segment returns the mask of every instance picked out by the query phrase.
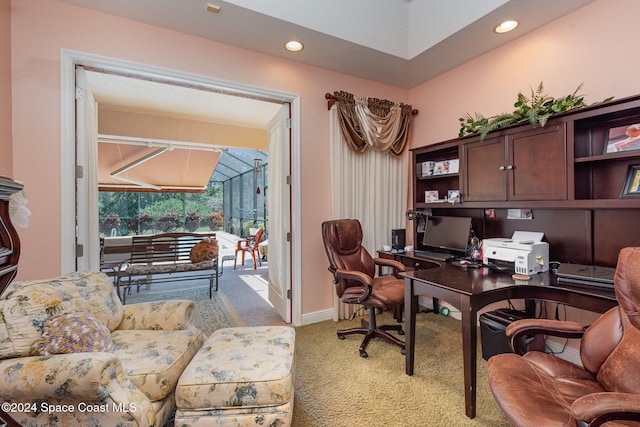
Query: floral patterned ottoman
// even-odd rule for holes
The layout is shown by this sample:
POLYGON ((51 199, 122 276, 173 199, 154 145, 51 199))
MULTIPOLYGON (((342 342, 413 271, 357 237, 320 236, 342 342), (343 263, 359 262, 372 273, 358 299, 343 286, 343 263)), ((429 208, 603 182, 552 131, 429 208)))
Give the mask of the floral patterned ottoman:
POLYGON ((179 379, 175 392, 176 405, 175 426, 290 426, 293 412, 294 392, 293 378, 294 364, 295 330, 287 326, 268 326, 264 327, 243 327, 219 329, 208 338, 179 379))

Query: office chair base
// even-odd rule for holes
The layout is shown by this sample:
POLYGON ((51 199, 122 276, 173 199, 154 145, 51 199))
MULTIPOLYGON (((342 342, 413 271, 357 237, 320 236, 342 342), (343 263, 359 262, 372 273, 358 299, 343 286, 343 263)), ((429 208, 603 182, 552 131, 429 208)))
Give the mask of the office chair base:
POLYGON ((375 322, 369 322, 363 319, 362 322, 362 327, 336 331, 339 339, 344 340, 346 335, 355 334, 364 334, 365 336, 359 348, 360 356, 364 358, 368 357, 366 349, 371 339, 376 338, 381 338, 388 342, 401 348, 401 354, 405 355, 405 343, 396 337, 386 331, 392 330, 396 331, 400 335, 405 335, 401 325, 384 325, 379 327, 375 327, 375 322), (372 323, 374 327, 370 327, 372 323))

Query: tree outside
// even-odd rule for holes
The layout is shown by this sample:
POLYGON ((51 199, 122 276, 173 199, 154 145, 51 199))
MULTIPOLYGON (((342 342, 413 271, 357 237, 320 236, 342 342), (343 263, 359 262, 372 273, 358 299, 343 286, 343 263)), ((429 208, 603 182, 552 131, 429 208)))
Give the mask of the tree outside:
POLYGON ((223 228, 222 199, 222 183, 212 183, 204 193, 167 193, 145 192, 99 192, 99 202, 100 230, 101 236, 149 234, 174 231, 202 231, 217 230, 223 228), (209 215, 222 218, 213 224, 215 228, 211 228, 211 223, 208 219, 209 215), (201 220, 207 218, 206 222, 201 220))

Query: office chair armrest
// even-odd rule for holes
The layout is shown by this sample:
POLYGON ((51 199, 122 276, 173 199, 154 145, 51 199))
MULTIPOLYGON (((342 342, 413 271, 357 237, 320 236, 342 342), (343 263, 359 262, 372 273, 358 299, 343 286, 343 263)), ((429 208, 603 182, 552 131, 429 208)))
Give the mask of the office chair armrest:
POLYGON ((348 303, 361 303, 367 299, 371 293, 373 279, 366 274, 357 271, 341 270, 330 267, 329 270, 334 276, 334 283, 338 289, 338 294, 343 302, 348 303), (362 283, 362 286, 341 287, 341 280, 353 280, 362 283))
POLYGON ((506 327, 505 333, 511 340, 512 347, 516 353, 521 355, 526 352, 526 348, 522 348, 519 344, 523 342, 522 337, 528 335, 535 335, 540 334, 568 338, 581 338, 586 329, 582 324, 571 321, 563 321, 548 319, 522 319, 513 322, 506 327))
POLYGON ((589 394, 579 398, 572 404, 572 410, 574 417, 578 420, 588 423, 589 427, 598 427, 606 422, 614 420, 619 420, 640 421, 640 395, 627 393, 607 392, 589 394))
POLYGON ((374 280, 368 275, 364 273, 356 271, 337 269, 335 273, 336 278, 342 279, 353 280, 357 281, 365 285, 371 286, 374 280))
POLYGON ((406 271, 406 269, 405 265, 398 261, 390 259, 380 258, 374 258, 373 260, 376 265, 390 267, 394 269, 394 274, 397 274, 397 272, 402 272, 406 271))

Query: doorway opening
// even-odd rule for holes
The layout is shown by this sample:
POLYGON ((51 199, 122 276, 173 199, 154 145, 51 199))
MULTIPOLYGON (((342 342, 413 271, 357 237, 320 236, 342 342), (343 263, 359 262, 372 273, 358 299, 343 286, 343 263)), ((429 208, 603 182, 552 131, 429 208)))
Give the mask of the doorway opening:
MULTIPOLYGON (((295 126, 298 122, 299 98, 295 95, 254 88, 248 88, 231 82, 222 82, 206 77, 185 74, 174 70, 168 70, 106 58, 98 58, 80 53, 64 51, 62 55, 63 81, 63 94, 76 93, 71 89, 75 84, 75 66, 81 66, 97 68, 138 75, 147 80, 168 80, 190 88, 195 88, 248 98, 270 99, 275 103, 291 105, 290 115, 287 119, 288 129, 286 133, 291 136, 291 151, 287 150, 287 160, 289 168, 282 180, 291 184, 288 188, 291 208, 282 213, 288 216, 291 211, 288 229, 279 231, 295 238, 288 240, 288 249, 282 253, 288 257, 288 264, 285 271, 287 278, 286 289, 280 289, 280 294, 284 296, 289 309, 283 317, 287 323, 300 324, 300 301, 292 296, 299 295, 299 281, 293 278, 300 275, 300 261, 298 253, 294 248, 299 242, 299 236, 292 232, 299 223, 299 198, 295 198, 298 193, 295 183, 299 181, 299 132, 295 126)), ((83 225, 79 223, 78 234, 71 239, 71 230, 75 231, 76 225, 65 222, 63 226, 62 250, 63 254, 63 270, 80 269, 88 267, 98 262, 85 252, 78 255, 77 245, 69 245, 70 241, 81 244, 87 242, 88 229, 93 228, 89 223, 83 225)), ((63 96, 63 145, 67 146, 63 153, 63 171, 68 171, 75 163, 75 144, 70 144, 75 138, 75 110, 72 97, 63 96)), ((72 218, 80 218, 83 212, 81 206, 87 202, 88 195, 76 190, 73 206, 79 206, 78 213, 74 212, 72 218)), ((66 192, 64 188, 81 188, 82 186, 75 187, 75 176, 71 182, 69 175, 63 177, 63 199, 66 192)), ((63 218, 70 218, 68 205, 63 202, 63 218)), ((260 190, 270 193, 274 190, 265 187, 260 190)), ((273 134, 271 127, 267 133, 273 134)), ((284 217, 278 213, 277 218, 284 217)))

